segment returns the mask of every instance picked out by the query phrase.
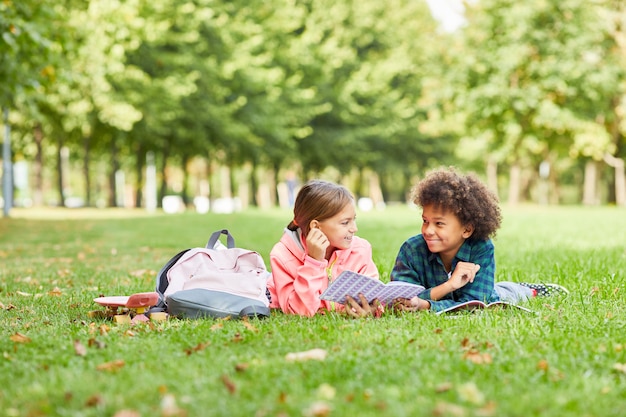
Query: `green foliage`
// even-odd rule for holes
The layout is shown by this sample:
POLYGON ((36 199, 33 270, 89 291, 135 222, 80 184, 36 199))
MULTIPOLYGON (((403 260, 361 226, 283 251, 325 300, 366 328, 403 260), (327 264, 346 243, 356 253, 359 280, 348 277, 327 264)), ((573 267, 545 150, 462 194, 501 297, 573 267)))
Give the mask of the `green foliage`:
MULTIPOLYGON (((175 320, 130 326, 87 317, 89 311, 97 308, 92 299, 102 294, 113 295, 152 290, 157 270, 181 248, 204 245, 213 230, 229 228, 240 246, 257 249, 265 259, 291 216, 288 211, 252 211, 231 215, 147 215, 142 212, 76 210, 67 221, 68 211, 17 211, 15 218, 0 220, 0 352, 0 408, 6 416, 54 415, 77 416, 151 415, 186 416, 315 415, 570 416, 591 415, 614 417, 622 416, 626 391, 624 324, 626 254, 624 250, 626 219, 622 210, 611 208, 504 208, 504 223, 495 240, 499 280, 557 282, 572 290, 566 299, 533 299, 527 304, 537 315, 509 310, 454 316, 438 316, 427 313, 398 315, 386 314, 380 319, 354 320, 333 314, 307 318, 276 314, 264 321, 175 320), (326 359, 290 362, 286 355, 317 348, 326 350, 326 359)), ((420 228, 419 211, 397 206, 384 212, 359 213, 359 234, 372 242, 375 260, 386 280, 401 242, 420 228)))
MULTIPOLYGON (((558 173, 563 178, 575 176, 576 159, 600 161, 608 154, 624 159, 626 148, 626 52, 624 6, 618 1, 551 0, 467 2, 466 25, 455 33, 439 32, 426 3, 407 0, 324 0, 295 2, 288 0, 166 0, 4 1, 0 6, 0 105, 10 107, 15 150, 28 159, 47 160, 41 156, 65 145, 87 165, 92 160, 115 169, 134 170, 135 189, 142 189, 142 169, 147 151, 155 152, 165 184, 168 166, 182 166, 196 156, 234 168, 268 168, 275 173, 298 166, 306 179, 332 167, 340 178, 361 169, 380 173, 385 194, 402 194, 405 180, 437 165, 458 165, 482 170, 486 162, 521 166, 533 182, 538 164, 547 160, 555 167, 575 167, 558 173), (46 139, 34 139, 36 130, 46 139)), ((83 172, 96 171, 85 165, 83 172)))

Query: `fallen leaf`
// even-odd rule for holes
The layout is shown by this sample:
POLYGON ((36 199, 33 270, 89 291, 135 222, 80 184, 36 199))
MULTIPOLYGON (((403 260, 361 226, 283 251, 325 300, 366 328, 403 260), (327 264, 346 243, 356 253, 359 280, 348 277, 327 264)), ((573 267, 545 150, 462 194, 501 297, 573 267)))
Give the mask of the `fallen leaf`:
POLYGON ((99 349, 102 349, 106 347, 106 345, 105 343, 94 338, 90 338, 88 341, 88 346, 90 347, 94 347, 94 346, 99 349))
POLYGON ((125 366, 125 361, 121 360, 118 359, 113 361, 101 364, 96 367, 97 370, 102 371, 114 371, 119 369, 125 366))
POLYGON ((236 386, 232 380, 225 374, 221 375, 221 379, 225 387, 226 387, 230 394, 234 394, 236 391, 236 386))
POLYGON ((131 410, 119 410, 112 416, 115 417, 141 417, 141 413, 137 412, 139 411, 131 410))
POLYGON ((238 363, 237 365, 236 363, 235 370, 238 372, 243 372, 248 369, 249 365, 248 363, 238 363))
POLYGON ((307 350, 309 351, 296 352, 288 353, 285 358, 289 362, 301 361, 312 360, 317 360, 324 361, 327 355, 327 350, 316 348, 318 349, 307 350))
POLYGON ((318 387, 317 392, 317 397, 321 399, 328 400, 333 400, 336 394, 336 389, 331 385, 327 383, 323 383, 318 387))
POLYGON ((548 371, 549 367, 547 360, 543 359, 541 359, 537 364, 537 369, 542 371, 544 372, 548 371))
POLYGON ((448 403, 444 402, 438 402, 433 410, 433 415, 437 417, 441 416, 452 417, 463 417, 467 414, 464 408, 455 404, 448 403))
POLYGON ((444 382, 440 384, 435 388, 435 392, 440 393, 446 392, 452 389, 453 388, 453 384, 450 382, 444 382))
POLYGON ((206 342, 204 343, 200 343, 194 347, 185 349, 185 352, 187 355, 191 355, 192 353, 197 352, 203 350, 208 346, 210 345, 210 342, 206 342))
POLYGON ((87 351, 86 347, 78 340, 75 340, 73 346, 74 346, 74 350, 77 356, 86 356, 87 352, 87 351))
POLYGON ((99 331, 101 335, 105 335, 109 333, 110 327, 108 325, 104 324, 103 323, 100 327, 99 325, 99 331))
POLYGON ((30 296, 33 294, 29 293, 20 291, 16 291, 16 294, 22 296, 30 296))
POLYGON ((103 403, 103 400, 101 396, 97 394, 95 395, 93 395, 88 398, 85 403, 85 406, 90 407, 94 407, 99 405, 103 403))
POLYGON ((30 343, 31 341, 31 339, 25 335, 18 332, 10 336, 10 340, 16 343, 30 343))
POLYGON ((218 322, 210 327, 210 330, 213 331, 218 330, 223 328, 223 324, 222 322, 218 322))
POLYGON ((259 330, 254 326, 247 321, 243 321, 243 325, 249 330, 254 332, 258 332, 259 330))
POLYGON ((459 396, 463 401, 471 403, 476 405, 480 405, 484 403, 485 399, 484 395, 478 388, 474 382, 468 382, 456 388, 459 396))
POLYGON ((489 401, 489 402, 485 404, 485 406, 476 410, 475 414, 479 417, 491 417, 496 415, 497 406, 495 402, 493 401, 489 401))
POLYGON ((613 365, 613 369, 617 371, 622 373, 626 373, 626 363, 616 363, 613 365))
POLYGON ((234 336, 232 340, 234 342, 239 342, 243 340, 243 336, 239 333, 237 332, 234 336))
POLYGON ((474 363, 479 365, 492 363, 492 356, 488 353, 482 353, 474 349, 465 352, 462 359, 468 360, 474 363))
POLYGON ((161 417, 183 417, 187 415, 186 411, 178 407, 177 403, 176 398, 173 394, 166 394, 162 397, 160 406, 161 408, 161 417))
POLYGON ((61 296, 62 294, 61 290, 57 287, 54 287, 50 292, 49 290, 48 295, 53 296, 61 296))
POLYGON ((324 402, 319 401, 311 404, 308 408, 303 411, 303 414, 308 417, 325 417, 330 415, 331 409, 330 405, 324 402))

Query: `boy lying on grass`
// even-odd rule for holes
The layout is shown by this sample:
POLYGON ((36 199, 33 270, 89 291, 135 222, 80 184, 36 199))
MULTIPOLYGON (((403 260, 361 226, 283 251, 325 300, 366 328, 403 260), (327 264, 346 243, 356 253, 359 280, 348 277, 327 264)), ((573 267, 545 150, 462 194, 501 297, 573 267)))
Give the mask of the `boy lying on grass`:
POLYGON ((474 175, 463 176, 452 169, 440 169, 428 174, 413 190, 413 202, 422 208, 422 224, 421 233, 406 240, 400 248, 390 279, 423 285, 427 289, 412 299, 397 299, 394 304, 399 311, 429 310, 440 311, 471 300, 477 300, 487 303, 503 301, 515 304, 536 296, 549 296, 555 294, 567 294, 568 290, 556 284, 547 283, 505 282, 495 282, 495 265, 494 246, 490 237, 494 236, 501 223, 501 214, 497 197, 474 175))

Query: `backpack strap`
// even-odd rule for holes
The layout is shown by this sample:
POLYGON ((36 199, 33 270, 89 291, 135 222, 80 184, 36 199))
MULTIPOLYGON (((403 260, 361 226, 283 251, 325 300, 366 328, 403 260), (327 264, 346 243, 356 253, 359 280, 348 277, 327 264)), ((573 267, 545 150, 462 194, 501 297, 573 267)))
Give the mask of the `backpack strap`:
POLYGON ((227 229, 222 229, 224 230, 217 231, 212 234, 206 246, 207 249, 213 249, 221 236, 223 234, 227 236, 227 247, 228 249, 235 248, 235 242, 233 237, 227 229))
POLYGON ((167 310, 164 293, 167 288, 169 284, 167 277, 167 271, 190 249, 186 249, 181 251, 169 260, 166 265, 163 266, 159 272, 156 277, 156 291, 159 296, 159 302, 154 306, 148 310, 148 313, 157 312, 166 312, 167 310))

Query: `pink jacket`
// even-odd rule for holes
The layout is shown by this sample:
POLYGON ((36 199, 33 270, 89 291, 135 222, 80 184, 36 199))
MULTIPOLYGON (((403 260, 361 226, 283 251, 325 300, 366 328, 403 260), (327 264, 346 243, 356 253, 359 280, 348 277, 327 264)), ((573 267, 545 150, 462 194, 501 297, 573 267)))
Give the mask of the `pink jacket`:
POLYGON ((300 230, 296 231, 286 229, 279 242, 275 244, 270 253, 270 259, 272 274, 268 280, 268 286, 271 296, 270 308, 279 308, 285 313, 312 316, 322 309, 330 310, 334 308, 329 301, 319 300, 319 295, 327 288, 329 281, 336 277, 344 270, 349 270, 379 279, 379 274, 377 268, 372 259, 372 249, 370 244, 367 240, 354 236, 349 249, 335 251, 330 260, 319 261, 305 254, 305 239, 302 238, 300 230), (330 274, 326 271, 329 264, 331 268, 330 274))

